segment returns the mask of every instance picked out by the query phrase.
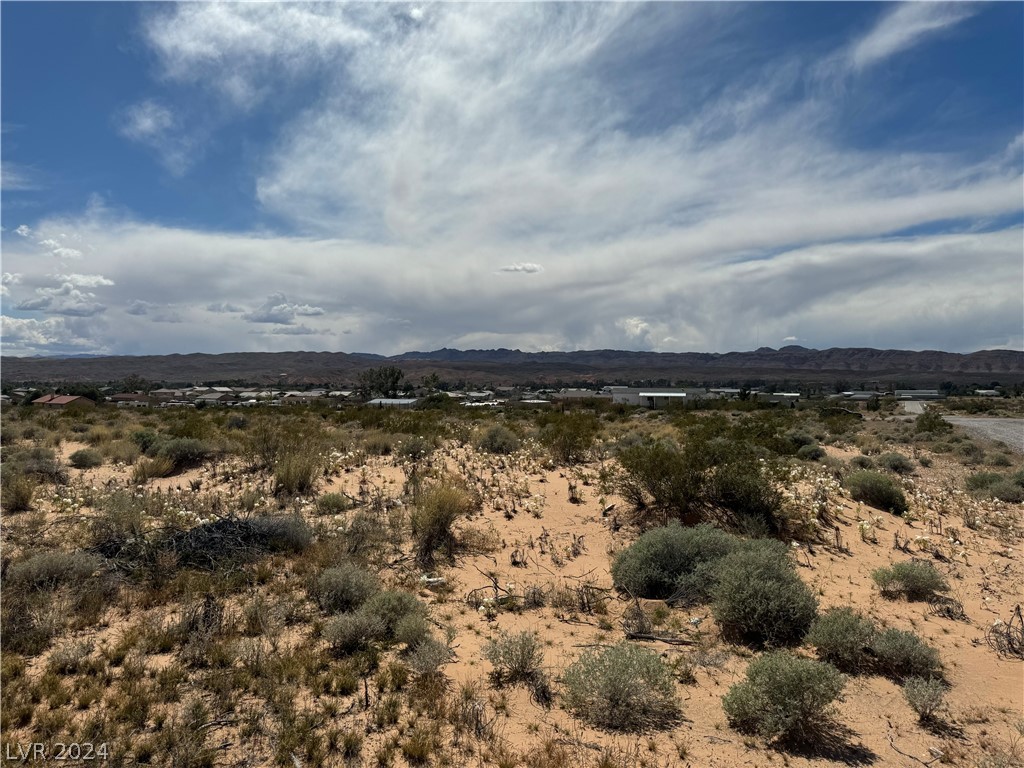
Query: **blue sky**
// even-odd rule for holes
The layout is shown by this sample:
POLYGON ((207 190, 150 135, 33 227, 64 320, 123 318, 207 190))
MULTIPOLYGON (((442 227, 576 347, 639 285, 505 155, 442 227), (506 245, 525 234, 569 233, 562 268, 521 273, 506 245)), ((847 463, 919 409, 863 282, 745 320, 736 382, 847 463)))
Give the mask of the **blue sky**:
POLYGON ((727 351, 760 345, 865 346, 963 351, 1024 346, 1024 5, 1017 3, 300 4, 28 3, 2 3, 2 338, 4 354, 151 353, 305 349, 392 353, 441 347, 596 348, 727 351))

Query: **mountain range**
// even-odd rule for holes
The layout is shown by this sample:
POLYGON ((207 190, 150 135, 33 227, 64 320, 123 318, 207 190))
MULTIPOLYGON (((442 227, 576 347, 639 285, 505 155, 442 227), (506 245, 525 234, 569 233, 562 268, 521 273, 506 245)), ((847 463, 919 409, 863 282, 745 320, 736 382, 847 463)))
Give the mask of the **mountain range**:
POLYGON ((820 350, 788 345, 779 349, 764 347, 752 351, 720 353, 601 350, 562 352, 525 352, 511 349, 414 351, 388 357, 369 353, 313 352, 240 353, 51 358, 0 357, 0 379, 5 383, 46 382, 107 383, 135 375, 154 382, 181 383, 229 381, 296 386, 331 383, 341 386, 354 383, 362 370, 383 365, 399 366, 414 383, 435 373, 442 381, 472 385, 528 384, 553 386, 580 383, 662 383, 725 384, 752 381, 790 381, 828 385, 846 381, 849 387, 892 384, 936 387, 947 381, 957 384, 1008 385, 1024 382, 1024 352, 1012 350, 987 350, 964 354, 939 351, 880 350, 869 348, 833 348, 820 350))

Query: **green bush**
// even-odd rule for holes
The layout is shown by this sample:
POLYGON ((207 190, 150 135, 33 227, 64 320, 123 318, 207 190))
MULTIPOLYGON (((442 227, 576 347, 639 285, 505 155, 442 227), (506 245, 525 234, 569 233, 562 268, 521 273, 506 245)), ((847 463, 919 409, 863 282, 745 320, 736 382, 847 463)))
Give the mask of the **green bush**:
POLYGON ((380 590, 379 582, 373 574, 351 563, 325 570, 316 580, 312 594, 321 609, 329 613, 337 613, 355 610, 380 590))
POLYGON ((568 709, 582 719, 598 727, 627 732, 667 728, 679 720, 680 712, 672 673, 656 653, 626 642, 608 648, 586 653, 568 668, 563 675, 565 691, 564 700, 568 709))
POLYGON ((786 547, 778 542, 761 540, 748 543, 745 547, 725 556, 719 563, 717 569, 718 582, 712 590, 712 611, 724 633, 736 639, 756 645, 780 646, 800 643, 817 614, 817 600, 795 571, 786 554, 786 547))
POLYGON ((451 560, 454 556, 457 540, 452 527, 456 520, 470 514, 478 508, 478 501, 465 487, 453 481, 445 480, 424 489, 416 500, 411 520, 415 557, 418 564, 427 568, 433 566, 439 551, 446 560, 451 560))
POLYGON ((897 515, 904 515, 909 509, 906 498, 902 490, 895 484, 891 478, 880 473, 866 470, 853 473, 846 478, 846 485, 850 492, 853 499, 890 512, 897 515))
POLYGON ((395 590, 385 590, 375 594, 368 599, 359 610, 358 613, 375 617, 380 620, 382 627, 382 638, 388 641, 394 640, 398 624, 406 617, 412 615, 425 615, 426 607, 416 597, 409 593, 395 590))
POLYGON ((513 431, 501 425, 494 425, 485 432, 480 439, 478 445, 479 450, 492 454, 507 455, 515 452, 520 446, 519 438, 513 431))
POLYGON ((913 470, 913 463, 909 458, 899 453, 892 452, 880 455, 877 460, 877 463, 884 468, 897 474, 910 474, 913 470))
POLYGON ((379 639, 385 635, 385 626, 380 618, 364 611, 354 613, 342 614, 329 621, 324 629, 324 637, 333 652, 339 656, 348 656, 368 649, 372 642, 379 639))
POLYGON ((804 445, 797 450, 796 454, 799 459, 810 461, 818 461, 825 457, 826 453, 824 449, 820 445, 813 443, 814 444, 804 445))
POLYGON ((859 469, 869 469, 873 467, 874 463, 870 457, 861 455, 859 455, 850 459, 850 465, 859 469))
POLYGON ((650 530, 617 555, 611 569, 613 581, 616 587, 626 590, 633 596, 651 599, 666 599, 678 596, 683 602, 694 603, 708 599, 713 580, 710 566, 735 549, 740 542, 737 538, 708 524, 702 524, 692 528, 685 528, 677 524, 650 530))
POLYGON ((903 689, 904 696, 910 705, 918 715, 921 722, 928 722, 934 719, 936 712, 941 708, 947 687, 941 681, 934 678, 911 677, 904 682, 903 689))
POLYGON ((2 498, 2 508, 9 513, 15 513, 31 510, 37 483, 34 478, 12 470, 4 473, 0 478, 0 498, 2 498))
POLYGON ((56 456, 53 449, 37 446, 24 451, 20 451, 12 456, 10 462, 12 466, 24 475, 32 477, 40 482, 48 482, 57 485, 62 485, 67 483, 69 479, 68 471, 56 456))
POLYGON ((547 414, 547 422, 540 431, 541 442, 547 447, 552 457, 557 463, 570 465, 585 462, 600 428, 598 420, 589 414, 577 413, 569 414, 547 414))
POLYGON ((434 451, 435 447, 433 442, 423 437, 404 435, 397 445, 397 454, 401 457, 410 461, 419 461, 434 451))
POLYGON ((98 450, 86 448, 76 451, 69 456, 69 462, 72 467, 79 469, 86 469, 100 466, 103 462, 103 456, 98 450))
POLYGON ((705 504, 731 512, 734 521, 754 535, 779 533, 783 496, 757 460, 751 458, 719 465, 713 472, 703 492, 705 504))
POLYGON ((1024 502, 1024 487, 1013 481, 1006 479, 993 484, 989 489, 992 496, 1001 501, 1009 503, 1019 503, 1024 502))
POLYGON ((323 515, 333 515, 340 514, 351 508, 352 504, 349 498, 341 493, 325 493, 318 498, 316 504, 317 513, 323 515))
POLYGON ((947 432, 952 430, 952 425, 944 420, 942 416, 937 412, 932 410, 926 410, 915 419, 915 432, 922 433, 933 433, 938 434, 947 432))
POLYGON ((942 679, 942 665, 938 652, 920 639, 916 634, 895 629, 887 629, 877 634, 870 647, 875 657, 875 665, 878 672, 897 681, 915 677, 930 679, 942 679))
POLYGON ((747 670, 747 680, 733 686, 723 698, 723 707, 732 726, 743 732, 755 733, 768 740, 796 743, 809 743, 825 730, 831 718, 830 705, 840 694, 844 686, 843 676, 830 664, 803 659, 781 650, 752 661, 747 670))
POLYGON ((66 552, 58 551, 49 551, 35 554, 13 563, 8 568, 5 581, 7 587, 16 590, 53 590, 64 584, 78 584, 89 578, 102 564, 100 557, 79 551, 66 552))
POLYGON ((541 666, 543 662, 543 652, 536 633, 525 631, 514 635, 506 632, 500 632, 498 638, 487 643, 483 650, 484 656, 494 668, 491 674, 492 683, 499 686, 521 683, 529 685, 541 674, 541 666))
POLYGON ((405 646, 406 653, 413 652, 426 642, 432 638, 430 624, 424 612, 412 612, 399 619, 395 626, 393 638, 394 642, 405 646))
POLYGON ((683 453, 673 444, 661 441, 642 441, 623 448, 618 452, 618 460, 623 471, 618 484, 619 493, 638 510, 651 505, 684 514, 697 493, 701 479, 700 474, 688 464, 683 453))
POLYGON ((948 583, 929 561, 911 560, 895 564, 891 567, 876 569, 872 574, 872 578, 879 587, 883 596, 892 599, 902 596, 909 601, 924 601, 935 597, 937 593, 948 591, 948 583))
POLYGON ((820 659, 831 664, 841 671, 851 673, 860 672, 870 667, 871 658, 868 652, 877 631, 873 623, 849 607, 831 608, 815 619, 805 639, 806 643, 816 648, 820 659))
POLYGON ((173 463, 175 471, 180 471, 197 466, 207 459, 211 455, 211 450, 207 444, 200 440, 188 437, 169 439, 159 444, 158 457, 166 458, 173 463))

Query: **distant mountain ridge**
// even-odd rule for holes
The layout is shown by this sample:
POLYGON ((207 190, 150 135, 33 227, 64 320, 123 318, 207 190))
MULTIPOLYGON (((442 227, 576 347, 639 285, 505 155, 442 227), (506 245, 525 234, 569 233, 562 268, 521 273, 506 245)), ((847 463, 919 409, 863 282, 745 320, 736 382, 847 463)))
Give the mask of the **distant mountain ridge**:
POLYGON ((679 353, 608 350, 529 352, 508 349, 414 351, 388 357, 366 353, 322 352, 252 352, 213 354, 206 353, 135 356, 41 358, 0 357, 0 378, 4 383, 37 382, 109 382, 134 374, 153 381, 184 382, 239 380, 247 383, 300 385, 322 383, 354 383, 362 370, 387 364, 400 366, 412 381, 436 373, 442 380, 469 384, 676 381, 715 383, 756 379, 827 383, 848 379, 854 387, 863 382, 895 382, 934 387, 943 381, 1011 384, 1024 381, 1024 352, 1013 350, 985 350, 966 354, 937 351, 880 350, 871 348, 833 348, 820 350, 788 345, 780 349, 764 347, 752 351, 720 353, 685 352, 679 353))

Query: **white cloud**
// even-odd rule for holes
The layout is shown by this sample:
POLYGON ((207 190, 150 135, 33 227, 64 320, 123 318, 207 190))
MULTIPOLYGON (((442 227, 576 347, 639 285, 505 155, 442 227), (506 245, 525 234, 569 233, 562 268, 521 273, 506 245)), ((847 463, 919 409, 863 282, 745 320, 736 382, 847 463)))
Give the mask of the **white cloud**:
POLYGON ((15 229, 16 234, 22 237, 28 237, 32 234, 32 230, 26 225, 23 224, 15 229))
POLYGON ((135 316, 144 316, 148 314, 153 305, 148 302, 137 300, 130 301, 124 313, 135 316))
POLYGON ((111 286, 115 285, 114 281, 101 275, 95 274, 62 274, 54 275, 53 278, 58 281, 64 283, 69 283, 74 286, 92 288, 103 286, 111 286))
POLYGON ((0 295, 5 296, 9 295, 10 290, 8 286, 17 285, 21 280, 21 274, 4 272, 0 278, 0 295))
POLYGON ((201 138, 201 133, 194 131, 186 131, 174 113, 167 107, 153 100, 146 100, 125 109, 116 119, 118 129, 122 136, 154 150, 167 170, 174 175, 183 175, 198 157, 201 138))
POLYGON ((42 320, 2 316, 3 354, 17 356, 85 352, 100 354, 107 353, 108 349, 98 344, 93 337, 93 329, 86 321, 70 318, 47 318, 42 320))
POLYGON ((316 316, 324 314, 324 309, 306 304, 297 304, 288 302, 286 296, 282 293, 275 293, 268 297, 266 301, 257 309, 243 315, 244 319, 253 323, 271 323, 288 325, 294 322, 295 316, 316 316))
POLYGON ((853 45, 850 51, 850 60, 855 69, 864 69, 909 49, 946 30, 975 14, 976 10, 968 3, 928 2, 902 2, 887 10, 872 30, 853 45))
POLYGON ((28 191, 38 189, 39 185, 31 171, 23 166, 9 162, 4 162, 0 167, 0 186, 5 192, 20 191, 28 191))
POLYGON ((81 250, 64 247, 59 247, 52 250, 52 255, 55 257, 65 259, 80 259, 84 256, 81 250))
POLYGON ((531 263, 514 262, 516 263, 501 267, 499 271, 511 273, 524 273, 533 274, 543 272, 544 268, 541 264, 531 263))
POLYGON ((245 308, 241 306, 222 302, 207 304, 206 309, 208 312, 219 313, 245 313, 245 308))

